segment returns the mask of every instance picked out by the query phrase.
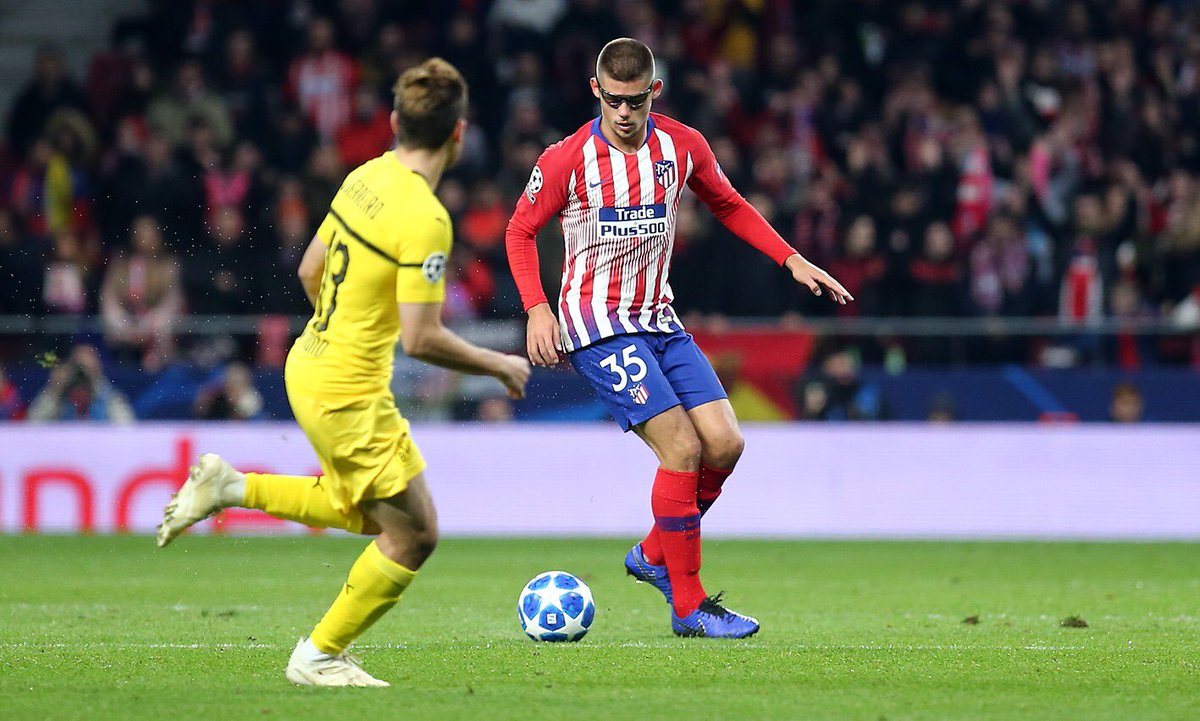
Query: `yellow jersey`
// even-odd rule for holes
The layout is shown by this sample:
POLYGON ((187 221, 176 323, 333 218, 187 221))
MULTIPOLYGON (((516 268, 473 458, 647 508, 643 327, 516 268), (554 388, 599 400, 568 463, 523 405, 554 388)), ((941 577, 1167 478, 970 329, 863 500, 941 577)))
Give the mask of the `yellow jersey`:
POLYGON ((307 391, 344 396, 360 396, 388 390, 394 365, 394 349, 401 332, 397 303, 443 302, 445 295, 445 267, 453 240, 449 215, 424 178, 402 164, 391 151, 363 164, 349 174, 331 203, 330 210, 316 233, 327 246, 324 271, 312 318, 293 346, 288 362, 296 365, 307 391))

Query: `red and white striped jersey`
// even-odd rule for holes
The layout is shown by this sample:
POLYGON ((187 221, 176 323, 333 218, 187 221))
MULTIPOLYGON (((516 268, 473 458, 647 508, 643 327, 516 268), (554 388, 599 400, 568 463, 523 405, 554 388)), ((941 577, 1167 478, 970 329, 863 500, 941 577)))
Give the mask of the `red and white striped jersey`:
POLYGON ((334 50, 327 50, 318 56, 304 55, 294 60, 289 68, 288 91, 326 142, 332 142, 341 128, 349 122, 353 109, 353 93, 358 81, 359 72, 356 64, 349 56, 334 50))
POLYGON ((539 279, 535 234, 554 216, 560 216, 566 249, 557 313, 566 350, 573 351, 610 336, 634 333, 669 333, 683 328, 670 305, 674 297, 668 280, 680 195, 686 183, 731 230, 781 263, 794 252, 733 188, 720 169, 708 143, 697 130, 659 114, 649 114, 646 141, 636 154, 627 154, 610 145, 601 132, 598 118, 543 152, 509 223, 506 240, 510 264, 526 310, 546 301, 539 279))

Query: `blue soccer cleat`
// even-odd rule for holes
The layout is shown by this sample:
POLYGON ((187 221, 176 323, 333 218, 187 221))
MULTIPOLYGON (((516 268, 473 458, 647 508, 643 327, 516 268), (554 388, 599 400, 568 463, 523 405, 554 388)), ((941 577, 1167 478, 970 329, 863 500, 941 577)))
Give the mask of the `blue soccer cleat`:
POLYGON ((681 618, 672 611, 672 629, 677 636, 718 638, 743 638, 751 636, 759 630, 760 626, 757 620, 730 610, 720 604, 722 593, 704 600, 696 610, 681 618))
POLYGON ((663 593, 669 605, 672 601, 672 593, 668 575, 668 571, 666 565, 655 565, 648 562, 642 551, 640 542, 628 552, 625 559, 625 565, 627 573, 639 582, 651 584, 663 593))

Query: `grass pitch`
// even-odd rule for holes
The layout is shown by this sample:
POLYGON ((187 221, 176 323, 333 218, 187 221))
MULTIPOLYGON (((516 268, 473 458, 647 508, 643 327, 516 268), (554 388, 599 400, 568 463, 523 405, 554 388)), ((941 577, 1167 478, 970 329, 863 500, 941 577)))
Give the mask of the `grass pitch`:
POLYGON ((446 540, 404 599, 356 647, 368 671, 393 683, 392 689, 295 689, 284 680, 283 668, 297 637, 307 632, 337 591, 364 541, 345 538, 184 538, 159 551, 148 537, 0 537, 0 652, 0 719, 46 719, 487 719, 857 719, 1078 719, 1200 719, 1200 547, 1190 544, 707 542, 705 576, 709 590, 728 589, 730 606, 757 616, 764 624, 759 636, 741 642, 677 639, 670 634, 667 608, 657 592, 623 577, 624 542, 601 540, 446 540), (521 635, 514 610, 519 589, 536 572, 557 568, 572 571, 591 584, 599 609, 589 637, 576 644, 536 644, 521 635))

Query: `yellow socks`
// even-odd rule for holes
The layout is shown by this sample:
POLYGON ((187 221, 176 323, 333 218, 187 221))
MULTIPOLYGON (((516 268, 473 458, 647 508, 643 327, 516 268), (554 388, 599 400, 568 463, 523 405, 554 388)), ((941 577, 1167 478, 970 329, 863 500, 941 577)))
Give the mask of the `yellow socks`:
POLYGON ((365 521, 361 511, 356 508, 346 515, 332 506, 325 489, 321 487, 324 477, 318 476, 289 476, 269 474, 246 473, 245 496, 244 507, 258 509, 278 518, 296 521, 313 527, 336 528, 362 534, 365 521))
MULTIPOLYGON (((383 555, 373 540, 352 566, 345 586, 311 634, 311 641, 321 652, 333 655, 341 652, 399 600, 401 595, 415 577, 416 572, 394 562, 383 555)), ((338 528, 362 534, 365 520, 360 510, 356 509, 345 515, 333 507, 325 490, 320 485, 322 477, 245 473, 246 481, 244 507, 262 510, 275 517, 301 522, 309 526, 338 528)))
POLYGON ((340 653, 396 603, 403 592, 415 578, 415 572, 385 557, 373 540, 352 566, 347 581, 341 592, 311 634, 311 640, 318 650, 333 655, 340 653))

